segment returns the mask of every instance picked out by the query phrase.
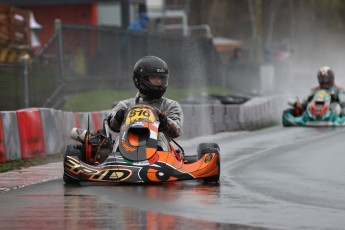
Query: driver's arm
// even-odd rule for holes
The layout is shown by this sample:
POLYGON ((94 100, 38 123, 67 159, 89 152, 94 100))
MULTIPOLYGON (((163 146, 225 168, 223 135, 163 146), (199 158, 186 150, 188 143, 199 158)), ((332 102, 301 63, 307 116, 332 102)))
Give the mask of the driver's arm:
POLYGON ((166 115, 167 119, 167 123, 163 128, 161 131, 168 136, 173 139, 179 137, 182 133, 183 119, 184 121, 183 113, 182 109, 178 102, 174 101, 171 101, 167 106, 162 112, 166 115))
POLYGON ((124 101, 120 101, 112 110, 111 113, 108 118, 108 121, 110 129, 115 132, 119 132, 120 131, 121 123, 118 122, 115 118, 116 113, 120 110, 123 109, 127 109, 128 107, 128 106, 124 101))

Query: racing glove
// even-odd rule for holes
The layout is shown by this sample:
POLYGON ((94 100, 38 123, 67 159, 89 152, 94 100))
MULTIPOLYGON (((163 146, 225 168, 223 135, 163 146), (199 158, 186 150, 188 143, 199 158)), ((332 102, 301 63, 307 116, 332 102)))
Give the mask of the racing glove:
POLYGON ((115 118, 119 125, 120 124, 123 122, 125 114, 126 109, 122 108, 118 110, 114 117, 115 117, 115 118))
POLYGON ((167 130, 166 129, 168 126, 168 120, 166 115, 165 115, 160 111, 158 111, 158 116, 160 124, 159 129, 159 131, 167 130))
POLYGON ((110 129, 115 132, 119 132, 119 128, 122 123, 124 119, 126 109, 124 108, 122 108, 118 110, 115 115, 111 114, 109 115, 107 119, 109 126, 110 129))

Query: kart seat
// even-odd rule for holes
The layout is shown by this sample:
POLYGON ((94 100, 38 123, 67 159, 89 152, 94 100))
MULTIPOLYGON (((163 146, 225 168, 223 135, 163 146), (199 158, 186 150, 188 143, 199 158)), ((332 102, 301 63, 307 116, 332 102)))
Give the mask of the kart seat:
POLYGON ((149 129, 145 128, 130 128, 128 131, 128 140, 130 145, 135 146, 145 146, 150 136, 150 132, 149 129))

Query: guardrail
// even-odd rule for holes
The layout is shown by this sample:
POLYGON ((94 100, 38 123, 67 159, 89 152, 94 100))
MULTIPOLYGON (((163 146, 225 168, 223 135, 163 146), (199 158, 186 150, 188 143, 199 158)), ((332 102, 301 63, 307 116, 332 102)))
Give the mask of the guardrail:
MULTIPOLYGON (((70 138, 70 131, 74 127, 87 129, 88 125, 91 130, 97 130, 102 128, 102 121, 110 115, 110 110, 95 112, 68 112, 46 108, 32 108, 14 111, 4 111, 0 112, 0 163, 14 160, 35 158, 58 153, 64 150, 65 146, 69 144, 75 144, 76 142, 70 138)), ((227 132, 259 128, 271 123, 280 119, 281 112, 280 108, 281 102, 280 97, 255 97, 243 104, 239 105, 223 105, 219 104, 195 105, 181 105, 184 113, 184 120, 183 135, 180 139, 185 139, 222 132, 227 132)))

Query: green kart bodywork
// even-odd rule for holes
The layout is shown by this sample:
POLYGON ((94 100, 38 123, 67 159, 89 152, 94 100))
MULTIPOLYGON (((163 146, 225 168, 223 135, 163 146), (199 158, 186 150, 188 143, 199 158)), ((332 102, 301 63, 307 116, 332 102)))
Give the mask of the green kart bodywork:
POLYGON ((312 99, 308 104, 307 109, 299 116, 295 116, 295 109, 291 108, 283 111, 282 118, 282 123, 284 127, 293 126, 314 126, 318 127, 322 126, 324 127, 341 126, 345 126, 345 117, 342 111, 339 116, 335 112, 330 109, 331 101, 331 96, 329 92, 325 90, 318 90, 314 95, 312 99))

